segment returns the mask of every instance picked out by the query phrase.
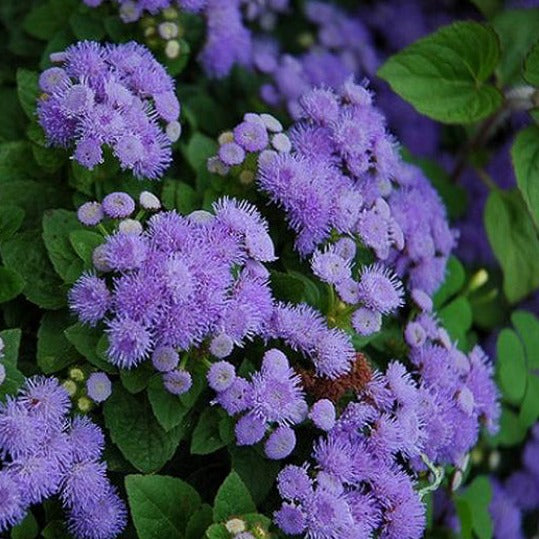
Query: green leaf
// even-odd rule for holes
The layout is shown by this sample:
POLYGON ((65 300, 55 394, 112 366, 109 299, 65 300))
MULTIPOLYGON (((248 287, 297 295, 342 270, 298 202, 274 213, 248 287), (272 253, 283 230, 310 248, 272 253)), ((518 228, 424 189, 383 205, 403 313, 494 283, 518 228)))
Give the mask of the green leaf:
POLYGON ((205 537, 209 539, 230 539, 231 535, 226 528, 224 524, 212 524, 206 531, 205 537))
POLYGON ((16 206, 0 205, 0 242, 8 239, 16 233, 20 227, 24 219, 25 213, 23 209, 16 206))
POLYGON ((472 516, 471 509, 469 504, 466 500, 457 497, 454 501, 457 514, 459 518, 461 530, 460 529, 459 539, 472 539, 472 516))
POLYGON ((528 369, 539 369, 539 320, 531 313, 519 310, 512 313, 511 317, 511 321, 517 332, 524 346, 527 364, 528 369))
POLYGON ((386 62, 378 71, 378 75, 389 83, 394 91, 410 103, 420 112, 436 120, 446 123, 469 123, 478 121, 490 115, 501 106, 503 98, 498 89, 487 83, 499 60, 500 51, 497 36, 490 27, 474 22, 459 22, 443 27, 436 32, 414 43, 390 58, 386 62))
POLYGON ((50 0, 46 2, 39 3, 27 14, 23 22, 24 29, 32 36, 40 39, 47 40, 51 39, 55 34, 59 30, 65 26, 74 7, 77 5, 75 0, 50 0))
POLYGON ((508 407, 505 404, 502 409, 500 420, 500 427, 499 432, 495 435, 490 437, 489 441, 494 446, 510 447, 521 443, 524 439, 526 437, 527 429, 521 422, 518 416, 508 407))
POLYGON ((83 261, 87 267, 93 267, 92 257, 94 249, 105 242, 104 237, 98 233, 86 230, 75 230, 69 234, 69 240, 71 245, 76 253, 83 261))
POLYGON ((471 511, 472 525, 473 530, 479 539, 490 539, 492 536, 492 522, 489 511, 489 506, 492 495, 492 491, 489 480, 487 476, 477 476, 474 480, 466 489, 464 493, 459 496, 460 499, 466 501, 471 511))
POLYGON ((25 281, 16 271, 0 266, 0 303, 3 303, 17 297, 23 290, 25 286, 25 281))
POLYGON ((74 346, 77 351, 93 365, 99 369, 108 373, 114 374, 118 371, 112 364, 104 360, 98 355, 97 350, 98 343, 102 336, 102 331, 98 329, 87 326, 77 323, 64 330, 64 334, 69 342, 74 346))
POLYGON ((506 296, 510 302, 517 302, 539 286, 539 240, 532 221, 527 212, 525 205, 517 190, 506 192, 491 191, 486 204, 484 217, 487 234, 494 253, 502 268, 504 280, 503 288, 506 296))
POLYGON ((0 386, 0 401, 4 401, 6 396, 15 394, 18 390, 25 380, 24 376, 17 368, 18 353, 21 335, 21 330, 17 329, 0 331, 0 337, 4 344, 4 356, 1 362, 4 366, 6 373, 6 378, 0 386))
POLYGON ((512 147, 511 152, 518 187, 536 225, 539 229, 539 126, 531 126, 519 132, 512 147))
POLYGON ((523 398, 525 393, 527 372, 525 355, 523 346, 517 334, 512 330, 508 328, 504 328, 499 334, 497 342, 497 372, 503 394, 507 401, 515 404, 519 404, 523 398))
POLYGON ((75 36, 80 40, 94 40, 98 41, 104 38, 106 34, 106 31, 103 23, 100 17, 92 13, 79 11, 72 14, 69 20, 70 26, 75 36))
POLYGON ((460 296, 455 299, 450 303, 440 310, 438 314, 443 325, 445 327, 452 339, 458 341, 461 345, 465 346, 466 342, 466 335, 471 327, 473 318, 470 303, 466 297, 460 296))
POLYGON ((139 539, 184 539, 186 528, 190 518, 199 508, 201 504, 200 496, 194 488, 180 479, 172 477, 155 475, 154 476, 128 475, 125 480, 130 510, 139 539))
POLYGON ((55 312, 48 312, 43 315, 37 335, 37 362, 42 371, 46 374, 51 374, 59 371, 78 360, 80 357, 71 343, 64 334, 64 330, 69 327, 72 321, 67 311, 57 311, 55 312))
POLYGON ((112 439, 124 456, 135 468, 144 473, 153 473, 162 468, 166 462, 172 458, 184 433, 180 425, 167 433, 158 423, 154 417, 151 407, 144 394, 134 397, 119 384, 114 384, 113 392, 104 405, 104 411, 105 423, 112 439))
POLYGON ((526 389, 523 401, 522 400, 519 418, 519 422, 526 428, 531 427, 537 420, 539 416, 539 377, 537 374, 529 373, 526 382, 526 389))
POLYGON ((517 9, 515 10, 504 10, 492 20, 492 25, 494 29, 499 37, 502 53, 499 66, 496 71, 502 85, 506 86, 522 82, 521 72, 524 61, 528 52, 537 39, 537 29, 539 26, 539 9, 517 9))
POLYGON ((154 415, 162 427, 167 431, 179 425, 189 411, 183 404, 179 396, 172 394, 165 389, 163 385, 162 375, 156 374, 150 380, 148 387, 148 396, 154 415))
POLYGON ((48 523, 46 527, 42 530, 41 534, 44 539, 72 539, 71 535, 67 533, 66 524, 61 520, 55 520, 48 523))
POLYGON ((17 71, 17 89, 20 103, 29 120, 34 120, 36 115, 36 110, 37 102, 40 92, 38 84, 39 75, 35 72, 20 68, 17 71))
POLYGON ((302 280, 296 276, 290 274, 277 271, 271 271, 271 287, 275 298, 284 301, 295 303, 300 303, 303 299, 305 295, 305 286, 302 280))
POLYGON ((500 11, 503 7, 503 0, 471 0, 471 2, 477 6, 477 7, 485 17, 490 18, 500 11))
POLYGON ((215 140, 204 135, 196 131, 189 141, 185 150, 186 156, 189 163, 195 171, 200 167, 205 166, 208 158, 216 154, 218 146, 215 140))
POLYGON ((55 269, 65 282, 72 283, 76 281, 83 271, 83 264, 72 246, 70 240, 70 235, 73 230, 82 229, 82 226, 78 220, 75 212, 60 209, 58 210, 48 210, 43 217, 43 238, 51 261, 55 269))
POLYGON ((227 520, 231 517, 256 512, 256 507, 247 488, 236 471, 232 471, 223 482, 217 493, 214 504, 214 522, 222 522, 227 520))
POLYGON ((193 432, 192 437, 190 450, 191 454, 202 455, 210 454, 225 446, 225 442, 220 438, 219 429, 220 415, 217 409, 210 407, 206 407, 203 411, 193 432))
POLYGON ((539 42, 536 42, 529 53, 526 59, 524 67, 524 77, 526 81, 535 86, 539 86, 539 42))
POLYGON ((25 232, 16 234, 2 245, 0 249, 6 266, 18 272, 26 282, 23 292, 28 300, 45 309, 57 309, 65 305, 66 301, 65 293, 61 287, 62 283, 55 274, 50 262, 38 231, 29 230, 25 232))
POLYGON ((213 512, 211 507, 207 504, 203 504, 190 518, 187 524, 185 535, 185 539, 200 539, 201 537, 205 537, 205 531, 213 523, 213 512))
POLYGON ((161 198, 164 207, 169 210, 175 209, 185 215, 193 211, 199 207, 200 201, 198 194, 191 186, 181 181, 173 179, 166 179, 163 183, 163 188, 161 198))
POLYGON ((237 472, 244 483, 249 490, 255 504, 260 505, 268 495, 273 486, 280 467, 278 462, 269 460, 261 455, 253 447, 236 447, 235 445, 230 449, 233 470, 237 472))
POLYGON ((436 293, 434 297, 434 304, 436 308, 440 308, 444 304, 461 290, 465 281, 465 271, 460 261, 456 257, 451 256, 448 261, 445 280, 436 293))
POLYGON ((38 523, 32 513, 29 511, 23 521, 16 526, 12 528, 11 533, 11 539, 33 539, 37 537, 39 533, 38 523))
POLYGON ((147 361, 130 370, 121 370, 120 375, 121 381, 124 387, 132 394, 136 394, 146 389, 151 378, 155 371, 149 361, 147 361))

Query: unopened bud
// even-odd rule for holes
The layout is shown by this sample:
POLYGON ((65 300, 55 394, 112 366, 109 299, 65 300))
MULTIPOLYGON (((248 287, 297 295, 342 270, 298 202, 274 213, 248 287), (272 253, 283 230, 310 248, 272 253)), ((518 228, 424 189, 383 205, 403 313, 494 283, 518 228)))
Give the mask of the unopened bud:
POLYGON ((165 47, 165 55, 170 59, 174 59, 178 57, 180 53, 180 48, 181 50, 180 43, 176 40, 172 40, 168 41, 165 47))
POLYGON ((87 397, 84 396, 79 398, 77 402, 77 406, 80 411, 84 413, 86 413, 90 411, 93 405, 92 401, 87 397))

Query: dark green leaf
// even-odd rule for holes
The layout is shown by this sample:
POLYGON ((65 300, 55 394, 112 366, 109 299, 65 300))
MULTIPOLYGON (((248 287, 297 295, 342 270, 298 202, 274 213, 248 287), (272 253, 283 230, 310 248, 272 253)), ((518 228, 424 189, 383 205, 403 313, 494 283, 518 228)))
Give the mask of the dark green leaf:
POLYGON ((388 82, 399 95, 409 102, 420 112, 432 118, 445 123, 466 123, 475 122, 490 115, 501 106, 503 98, 499 90, 487 83, 499 60, 499 43, 496 35, 490 27, 473 22, 458 22, 442 28, 436 32, 414 43, 388 59, 378 72, 379 76, 388 82))
POLYGON ((484 218, 489 241, 502 268, 504 277, 504 292, 509 301, 517 302, 539 286, 539 241, 532 221, 527 212, 525 204, 517 191, 503 192, 492 191, 487 201, 484 218))
POLYGON ((502 55, 497 71, 501 82, 504 86, 514 84, 522 81, 521 75, 523 63, 528 52, 537 39, 537 29, 539 26, 539 9, 518 9, 514 10, 504 10, 492 20, 492 25, 500 40, 502 55))
POLYGON ((207 504, 203 504, 190 518, 187 524, 185 535, 185 539, 199 539, 205 536, 205 531, 213 523, 213 512, 211 507, 207 504))
POLYGON ((210 539, 230 539, 231 535, 226 528, 224 524, 212 524, 206 531, 206 535, 203 537, 210 539))
POLYGON ((193 432, 190 450, 192 454, 203 455, 212 453, 225 446, 225 442, 221 438, 219 432, 219 426, 220 416, 217 409, 209 407, 204 409, 193 432))
POLYGON ((247 488, 237 473, 233 470, 227 477, 219 489, 216 496, 214 504, 214 522, 223 522, 234 516, 242 515, 248 513, 254 513, 256 509, 255 505, 247 488))
POLYGON ((71 231, 83 229, 74 212, 60 209, 58 210, 48 210, 43 217, 43 238, 51 261, 58 274, 68 283, 73 283, 81 274, 83 270, 83 265, 72 246, 70 240, 71 231))
POLYGON ((500 11, 503 7, 503 0, 471 0, 477 7, 485 17, 490 18, 500 11))
POLYGON ((66 337, 64 332, 70 325, 72 321, 66 311, 57 311, 55 312, 46 312, 42 318, 37 336, 37 362, 42 371, 46 374, 51 374, 61 370, 79 359, 80 357, 71 343, 66 337))
POLYGON ((125 478, 125 483, 128 496, 130 510, 139 539, 183 539, 188 522, 191 517, 200 508, 201 500, 196 490, 188 484, 177 478, 157 475, 153 476, 130 475, 125 478))
POLYGON ((163 183, 163 189, 161 199, 165 208, 170 210, 174 209, 185 215, 193 211, 199 207, 200 202, 199 197, 194 189, 189 185, 181 181, 173 179, 166 179, 163 183))
POLYGON ((509 447, 520 444, 524 439, 526 435, 527 429, 521 422, 518 416, 510 409, 505 404, 502 408, 500 420, 500 428, 498 433, 490 438, 490 443, 495 446, 509 447))
POLYGON ((179 396, 172 394, 165 389, 163 385, 162 375, 156 374, 150 380, 148 387, 148 397, 151 404, 154 415, 162 427, 167 431, 179 425, 190 410, 184 406, 179 396))
POLYGON ((286 273, 275 271, 271 271, 271 285, 275 298, 284 301, 295 303, 300 303, 303 299, 305 295, 305 286, 302 280, 296 276, 286 273))
POLYGON ((489 506, 492 495, 492 492, 489 480, 487 476, 477 476, 474 480, 466 489, 464 493, 459 498, 465 500, 470 508, 472 520, 472 526, 473 530, 479 539, 490 539, 492 536, 492 522, 489 511, 489 506))
POLYGON ((539 42, 536 42, 529 53, 526 59, 524 69, 524 77, 526 81, 535 86, 539 86, 539 42))
POLYGON ((197 132, 190 139, 185 151, 188 162, 192 166, 194 170, 198 170, 199 167, 203 166, 205 167, 208 158, 216 154, 218 146, 215 140, 197 132))
POLYGON ((100 40, 107 34, 100 16, 85 12, 84 13, 79 11, 72 14, 69 20, 71 28, 75 36, 80 40, 100 40))
POLYGON ((4 344, 3 357, 2 362, 5 364, 9 364, 15 366, 17 365, 18 356, 21 337, 21 329, 8 329, 0 332, 0 337, 4 344))
POLYGON ((33 539, 38 536, 39 530, 37 522, 35 518, 31 512, 28 512, 27 516, 25 517, 23 521, 16 526, 12 528, 11 533, 11 539, 33 539))
POLYGON ((23 291, 25 284, 24 280, 16 271, 0 266, 0 303, 3 303, 12 299, 19 295, 23 291))
POLYGON ((104 238, 101 234, 87 230, 75 230, 69 234, 69 240, 75 252, 84 262, 87 267, 92 267, 92 255, 96 247, 104 243, 104 238))
POLYGON ((523 198, 526 203, 537 228, 539 228, 539 126, 531 126, 519 132, 513 145, 511 152, 517 183, 523 198))
POLYGON ((461 290, 465 281, 465 272, 463 267, 459 260, 455 257, 451 256, 448 261, 445 280, 436 293, 434 297, 434 304, 436 308, 438 308, 445 304, 447 301, 461 290))
POLYGON ((524 346, 526 356, 526 360, 528 369, 539 369, 539 320, 531 313, 524 311, 514 311, 511 316, 511 320, 524 346))
POLYGON ((97 352, 97 347, 102 335, 102 331, 97 329, 86 326, 80 323, 77 323, 64 330, 64 333, 69 342, 74 346, 76 350, 92 364, 101 370, 113 374, 118 370, 109 362, 101 358, 97 352))
POLYGON ((115 384, 111 397, 105 402, 104 409, 105 423, 109 431, 112 441, 118 446, 124 457, 140 471, 144 473, 152 473, 158 471, 173 455, 184 433, 181 426, 166 432, 155 419, 149 403, 145 396, 134 397, 119 384, 115 384))
POLYGON ((237 447, 234 445, 230 451, 232 459, 232 468, 237 472, 244 483, 249 490, 255 504, 260 505, 265 499, 273 486, 280 467, 278 462, 269 460, 261 455, 253 447, 237 447))
POLYGON ((17 71, 17 90, 21 106, 30 120, 35 120, 37 101, 40 92, 39 90, 38 83, 39 75, 35 72, 20 68, 17 71))
POLYGON ((134 394, 141 392, 147 387, 151 377, 155 371, 149 361, 147 361, 130 370, 121 370, 120 375, 123 386, 131 393, 134 394))
POLYGON ((24 219, 25 214, 24 210, 16 206, 1 205, 0 208, 0 242, 8 239, 14 235, 20 227, 24 219))
POLYGON ((66 301, 65 293, 62 289, 61 284, 52 267, 38 231, 26 231, 15 235, 1 246, 2 255, 6 266, 15 270, 22 276, 26 283, 23 293, 30 301, 45 309, 57 309, 65 305, 66 301))

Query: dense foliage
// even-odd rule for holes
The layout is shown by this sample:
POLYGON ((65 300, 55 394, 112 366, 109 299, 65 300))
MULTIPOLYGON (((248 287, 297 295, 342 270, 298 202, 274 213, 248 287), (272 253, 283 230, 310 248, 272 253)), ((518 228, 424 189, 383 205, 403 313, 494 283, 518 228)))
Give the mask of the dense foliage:
POLYGON ((1 3, 0 131, 0 535, 17 539, 107 539, 115 537, 198 539, 305 537, 312 539, 519 538, 539 533, 539 78, 539 7, 536 1, 500 0, 362 0, 7 0, 1 3))

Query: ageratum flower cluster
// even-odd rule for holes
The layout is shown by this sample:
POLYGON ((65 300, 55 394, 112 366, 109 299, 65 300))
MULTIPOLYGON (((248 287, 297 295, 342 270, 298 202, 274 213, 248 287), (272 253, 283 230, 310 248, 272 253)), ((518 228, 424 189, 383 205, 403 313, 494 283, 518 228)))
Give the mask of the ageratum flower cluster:
MULTIPOLYGON (((226 357, 234 346, 257 334, 272 312, 272 298, 268 283, 268 273, 262 263, 275 260, 274 248, 265 222, 253 206, 225 198, 214 204, 214 215, 200 210, 185 217, 173 211, 161 211, 152 216, 144 226, 137 220, 127 219, 136 207, 132 198, 124 193, 114 193, 106 197, 101 204, 92 201, 79 209, 79 215, 86 224, 98 224, 95 220, 87 220, 86 210, 100 212, 114 222, 116 230, 105 238, 94 254, 95 269, 102 275, 84 274, 70 291, 70 305, 83 322, 93 325, 104 320, 110 344, 108 354, 112 363, 123 368, 132 368, 150 356, 157 369, 172 378, 178 362, 177 351, 185 351, 204 342, 217 357, 226 357)), ((140 201, 147 207, 151 206, 149 194, 143 194, 140 201)))
POLYGON ((309 1, 305 3, 305 17, 316 29, 314 35, 309 37, 310 43, 306 52, 296 55, 280 52, 278 43, 265 37, 255 40, 253 48, 253 67, 270 78, 270 82, 263 84, 260 90, 261 97, 267 103, 274 106, 285 105, 292 118, 299 119, 302 115, 299 100, 301 96, 311 89, 319 86, 340 87, 351 75, 364 76, 373 76, 379 63, 371 34, 360 17, 356 14, 348 13, 329 3, 317 1, 309 1))
POLYGON ((417 473, 427 468, 439 474, 435 466, 449 464, 464 467, 465 455, 477 441, 479 420, 484 421, 494 432, 499 414, 496 388, 492 379, 492 371, 478 346, 467 356, 450 345, 445 331, 437 325, 432 315, 423 312, 412 323, 431 329, 431 335, 410 351, 413 369, 409 370, 400 362, 390 362, 384 374, 375 372, 369 381, 356 395, 356 399, 345 407, 333 427, 315 443, 311 461, 299 466, 286 466, 278 476, 278 488, 284 502, 275 515, 275 521, 284 532, 291 535, 302 534, 310 538, 356 537, 363 538, 378 536, 390 539, 413 539, 422 537, 425 526, 425 509, 417 480, 417 473))
MULTIPOLYGON (((259 152, 257 171, 258 185, 274 202, 285 210, 289 224, 296 233, 296 248, 302 256, 309 255, 331 238, 351 238, 373 251, 377 259, 386 265, 393 264, 398 275, 409 278, 411 286, 429 293, 434 292, 443 280, 447 259, 455 243, 455 234, 449 229, 443 204, 420 170, 401 161, 396 143, 387 131, 384 117, 373 105, 371 91, 349 79, 337 91, 327 88, 310 90, 300 98, 300 118, 286 134, 279 132, 283 127, 266 115, 247 115, 232 133, 222 135, 218 158, 209 159, 209 170, 223 174, 228 173, 230 167, 244 165, 248 153, 259 152), (424 219, 416 219, 417 206, 422 206, 424 219)), ((313 262, 315 273, 332 284, 348 280, 349 261, 353 254, 353 246, 349 243, 327 247, 322 260, 318 254, 313 262), (352 252, 352 255, 340 256, 336 249, 352 252)), ((344 302, 354 292, 342 289, 344 302)), ((387 274, 397 295, 399 285, 387 274)))
POLYGON ((101 461, 105 440, 101 429, 84 416, 69 419, 70 403, 68 394, 56 379, 37 376, 29 379, 16 397, 10 397, 0 408, 0 447, 3 460, 0 475, 0 532, 22 521, 30 507, 58 494, 68 515, 68 528, 75 537, 82 539, 107 539, 119 536, 126 524, 126 507, 106 477, 106 465, 101 461))
MULTIPOLYGON (((210 77, 221 78, 229 74, 234 65, 251 66, 253 59, 253 38, 250 30, 246 27, 246 23, 257 21, 263 29, 269 29, 273 27, 276 15, 285 12, 288 8, 289 0, 131 0, 115 0, 120 6, 120 16, 124 22, 128 23, 136 21, 147 14, 154 15, 168 8, 178 7, 184 11, 203 15, 206 22, 206 40, 199 58, 206 73, 210 77)), ((95 7, 100 6, 103 0, 83 0, 88 6, 95 7)))
POLYGON ((92 169, 104 161, 104 147, 109 148, 118 159, 122 168, 132 171, 137 178, 158 179, 171 162, 171 143, 177 140, 181 132, 179 121, 180 106, 174 91, 174 81, 146 48, 134 42, 116 45, 104 45, 94 42, 84 41, 68 47, 65 52, 51 54, 51 59, 62 65, 47 69, 40 75, 39 84, 43 92, 38 105, 39 121, 45 132, 49 144, 66 148, 74 146, 73 158, 84 167, 92 169))

